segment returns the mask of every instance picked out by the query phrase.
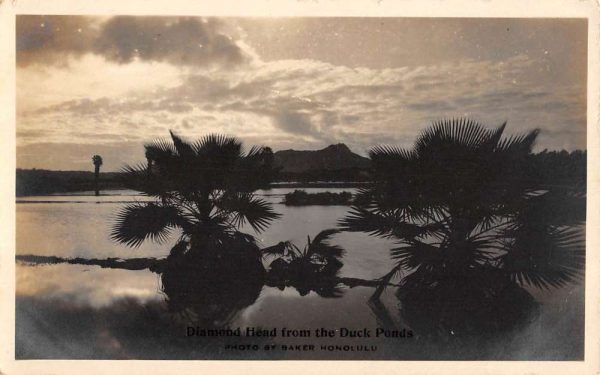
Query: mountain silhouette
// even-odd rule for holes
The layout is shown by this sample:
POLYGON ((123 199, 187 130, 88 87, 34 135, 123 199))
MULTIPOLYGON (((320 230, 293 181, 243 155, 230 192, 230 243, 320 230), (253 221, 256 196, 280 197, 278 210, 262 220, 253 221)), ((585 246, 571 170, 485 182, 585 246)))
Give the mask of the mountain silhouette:
POLYGON ((320 150, 285 150, 274 152, 274 161, 275 165, 282 168, 282 172, 300 173, 310 171, 338 170, 358 168, 368 168, 370 161, 366 158, 352 152, 345 144, 340 143, 332 145, 320 150))

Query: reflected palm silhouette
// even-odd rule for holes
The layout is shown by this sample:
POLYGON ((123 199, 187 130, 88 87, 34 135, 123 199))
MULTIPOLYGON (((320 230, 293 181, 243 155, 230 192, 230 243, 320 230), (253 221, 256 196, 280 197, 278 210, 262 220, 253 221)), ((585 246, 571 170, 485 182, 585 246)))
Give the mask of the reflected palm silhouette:
POLYGON ((238 242, 233 241, 221 245, 227 247, 213 250, 222 253, 223 258, 196 252, 192 257, 171 254, 165 263, 161 273, 162 290, 167 298, 169 310, 173 312, 186 314, 189 320, 205 327, 225 327, 234 319, 239 311, 255 303, 261 292, 265 282, 265 270, 261 263, 256 261, 256 254, 249 251, 250 245, 242 245, 238 242))
POLYGON ((297 289, 300 295, 306 295, 312 290, 322 297, 331 298, 341 297, 343 293, 338 276, 340 270, 343 265, 341 259, 345 251, 340 247, 329 243, 329 238, 340 231, 335 229, 327 229, 320 232, 312 239, 308 236, 306 244, 302 250, 290 242, 281 242, 274 246, 263 249, 263 254, 267 257, 277 257, 270 265, 266 281, 268 286, 275 286, 282 290, 287 286, 291 286, 297 289))
POLYGON ((224 327, 228 325, 241 310, 255 303, 265 285, 279 288, 294 287, 302 297, 313 291, 320 296, 326 298, 342 297, 343 291, 338 273, 343 264, 340 259, 345 250, 329 243, 330 237, 340 231, 333 229, 320 231, 311 241, 309 236, 306 246, 301 250, 295 245, 287 241, 261 250, 254 244, 239 245, 239 241, 232 241, 219 250, 228 261, 224 262, 218 258, 204 255, 211 252, 197 252, 193 254, 193 259, 188 256, 181 256, 177 250, 172 251, 160 271, 163 291, 167 297, 168 304, 171 311, 185 314, 189 319, 204 326, 224 327), (275 257, 265 272, 264 266, 255 263, 256 256, 261 253, 266 259, 275 257), (203 265, 199 273, 198 264, 203 265), (251 246, 254 251, 248 251, 251 246))
POLYGON ((94 187, 95 195, 99 197, 99 184, 100 168, 103 164, 103 160, 101 156, 99 155, 95 155, 92 157, 92 161, 94 166, 94 187))

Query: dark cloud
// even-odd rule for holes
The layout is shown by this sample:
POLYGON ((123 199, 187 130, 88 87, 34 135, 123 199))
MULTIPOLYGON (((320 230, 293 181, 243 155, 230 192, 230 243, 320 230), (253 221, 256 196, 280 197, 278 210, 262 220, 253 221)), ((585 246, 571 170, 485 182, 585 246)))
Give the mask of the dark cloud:
POLYGON ((94 50, 110 60, 120 63, 126 63, 132 61, 136 57, 142 60, 162 61, 187 65, 202 65, 215 63, 236 64, 244 61, 246 57, 233 39, 220 31, 222 23, 214 19, 150 17, 115 17, 105 23, 94 46, 94 50))
POLYGON ((75 16, 27 16, 17 16, 17 60, 19 67, 35 63, 40 64, 66 63, 68 57, 77 57, 87 53, 93 53, 118 63, 128 63, 134 60, 166 62, 179 65, 199 65, 204 66, 218 64, 232 66, 248 60, 248 56, 224 30, 223 23, 215 19, 159 17, 133 17, 125 16, 113 17, 102 23, 98 18, 75 16))
POLYGON ((92 18, 80 16, 42 16, 22 15, 16 17, 16 38, 17 64, 22 67, 33 63, 44 64, 66 63, 68 57, 81 55, 89 51, 97 34, 96 23, 92 18))
POLYGON ((275 126, 289 133, 297 134, 302 135, 309 135, 313 133, 313 128, 310 119, 307 115, 301 113, 290 111, 283 111, 273 116, 275 126))

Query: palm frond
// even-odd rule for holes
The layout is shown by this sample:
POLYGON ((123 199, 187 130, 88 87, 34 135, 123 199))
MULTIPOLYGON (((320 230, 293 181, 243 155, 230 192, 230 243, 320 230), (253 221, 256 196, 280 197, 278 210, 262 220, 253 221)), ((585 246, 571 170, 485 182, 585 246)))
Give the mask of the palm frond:
POLYGON ((249 159, 258 158, 262 158, 262 155, 269 152, 270 149, 266 147, 262 146, 253 145, 251 148, 243 157, 249 159))
POLYGON ((354 195, 354 199, 353 200, 354 206, 365 207, 372 206, 373 202, 373 197, 374 191, 373 187, 359 187, 354 195))
POLYGON ((498 143, 497 149, 502 151, 519 152, 530 153, 540 131, 539 129, 535 129, 527 133, 509 137, 502 140, 498 143))
POLYGON ((166 160, 170 160, 177 152, 175 148, 173 143, 163 139, 157 139, 153 141, 144 145, 145 151, 145 155, 147 159, 160 163, 164 163, 166 160))
POLYGON ((155 174, 148 174, 147 166, 142 163, 135 165, 126 165, 121 168, 121 173, 120 177, 123 184, 126 188, 141 192, 150 196, 162 196, 170 190, 166 180, 155 174))
POLYGON ((216 163, 217 161, 222 162, 234 160, 242 157, 242 146, 240 142, 234 138, 218 134, 210 134, 203 137, 193 144, 193 148, 196 154, 202 157, 207 158, 216 163))
POLYGON ((343 218, 338 221, 338 225, 342 230, 354 232, 365 232, 375 236, 388 236, 391 232, 401 220, 402 218, 397 216, 395 212, 389 213, 379 213, 372 209, 368 209, 364 207, 356 206, 352 206, 348 214, 343 218))
POLYGON ((524 225, 533 226, 553 225, 554 226, 579 225, 585 222, 586 218, 586 199, 585 194, 561 189, 554 189, 538 195, 531 196, 521 201, 521 205, 517 208, 516 221, 524 225))
POLYGON ((397 261, 397 263, 401 268, 410 270, 424 265, 427 268, 441 265, 443 258, 443 254, 441 249, 435 246, 418 241, 414 241, 410 244, 405 246, 394 248, 390 250, 391 258, 397 261))
POLYGON ((543 289, 557 288, 579 279, 582 275, 585 264, 585 238, 582 230, 578 228, 548 228, 536 230, 529 228, 518 233, 513 243, 507 247, 506 254, 502 258, 502 268, 513 280, 522 285, 528 285, 543 289))
POLYGON ((338 229, 325 229, 320 232, 313 238, 312 243, 313 244, 325 243, 326 242, 330 240, 332 236, 340 232, 340 230, 338 229))
POLYGON ((393 279, 397 276, 401 275, 403 270, 402 265, 396 264, 388 273, 379 279, 379 285, 374 293, 370 298, 370 300, 378 300, 381 295, 386 288, 389 283, 393 279))
POLYGON ((110 237, 114 241, 125 244, 131 247, 138 247, 144 240, 149 239, 158 243, 163 243, 167 240, 172 228, 176 227, 181 218, 176 207, 162 206, 152 203, 133 203, 123 207, 117 215, 110 237))
POLYGON ((327 229, 320 232, 314 237, 312 241, 309 241, 307 254, 315 254, 321 257, 326 258, 340 258, 344 255, 345 251, 344 249, 337 245, 331 245, 329 242, 332 236, 340 232, 340 230, 336 229, 327 229))
POLYGON ((365 232, 371 235, 389 238, 393 237, 404 240, 409 240, 418 237, 422 237, 444 229, 443 223, 431 223, 415 224, 406 222, 407 217, 406 213, 398 210, 392 211, 384 211, 357 206, 352 206, 348 214, 337 223, 342 230, 356 232, 365 232))
POLYGON ((195 154, 193 146, 188 142, 183 139, 179 136, 175 134, 171 129, 170 134, 173 142, 174 147, 179 157, 188 158, 192 158, 195 154))
POLYGON ((457 119, 435 121, 431 127, 425 130, 417 140, 415 144, 415 152, 421 155, 433 152, 440 148, 458 146, 469 149, 476 149, 490 139, 493 133, 480 124, 470 119, 459 118, 457 119))
POLYGON ((232 224, 238 228, 246 223, 250 224, 255 231, 260 232, 264 230, 269 225, 271 221, 280 217, 281 215, 275 212, 272 207, 272 204, 262 199, 255 196, 251 193, 234 193, 225 195, 217 202, 218 208, 232 216, 232 224))
POLYGON ((274 245, 261 249, 262 253, 267 256, 285 256, 286 254, 289 250, 291 245, 289 241, 282 241, 274 245))
POLYGON ((386 145, 379 145, 372 148, 369 152, 369 157, 374 163, 387 162, 400 162, 407 161, 412 159, 416 156, 413 151, 408 150, 394 146, 386 145))
POLYGON ((489 132, 487 139, 482 142, 482 148, 486 150, 492 150, 496 148, 503 134, 507 124, 507 122, 504 122, 504 123, 494 130, 489 132))
POLYGON ((267 147, 253 146, 247 154, 239 159, 235 166, 235 170, 229 175, 228 184, 238 191, 249 192, 268 187, 269 183, 275 178, 277 171, 274 167, 274 158, 272 150, 267 147))

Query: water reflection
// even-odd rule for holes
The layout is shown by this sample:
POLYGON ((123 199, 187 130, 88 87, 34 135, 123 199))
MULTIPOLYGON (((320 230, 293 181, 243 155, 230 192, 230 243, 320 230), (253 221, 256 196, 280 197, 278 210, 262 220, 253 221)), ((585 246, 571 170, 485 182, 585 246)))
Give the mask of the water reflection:
MULTIPOLYGON (((264 278, 252 277, 238 283, 199 281, 189 277, 173 278, 181 285, 170 289, 157 274, 146 271, 133 271, 64 264, 35 267, 17 265, 17 357, 22 358, 157 358, 200 359, 204 358, 371 359, 581 359, 583 354, 583 286, 572 286, 553 293, 532 295, 543 304, 536 315, 529 315, 519 330, 478 340, 467 335, 469 320, 448 314, 448 306, 435 300, 427 299, 416 291, 404 296, 391 286, 384 292, 378 307, 368 301, 374 289, 365 287, 350 288, 333 280, 349 276, 372 279, 384 274, 389 266, 388 251, 392 241, 372 238, 360 233, 338 233, 334 242, 349 250, 343 260, 344 266, 322 279, 292 276, 276 277, 271 272, 273 258, 264 263, 264 278), (258 353, 224 352, 222 343, 186 338, 185 327, 193 321, 209 326, 295 327, 366 328, 386 327, 392 329, 412 328, 416 334, 412 341, 373 339, 368 342, 379 345, 376 353, 349 353, 327 352, 301 353, 258 353), (427 322, 443 321, 445 327, 454 320, 453 326, 468 325, 455 335, 427 322)), ((98 234, 98 228, 104 228, 114 207, 109 205, 67 204, 26 204, 17 206, 22 223, 17 226, 19 232, 18 253, 36 252, 40 254, 93 257, 161 256, 167 254, 170 247, 150 245, 128 252, 106 240, 105 234, 98 234)), ((262 246, 289 240, 304 248, 307 233, 316 234, 320 229, 333 226, 346 212, 346 207, 312 207, 288 208, 277 206, 285 216, 261 236, 262 246)), ((464 292, 462 317, 473 314, 467 299, 475 293, 464 292)), ((306 343, 314 340, 277 338, 276 343, 306 343)), ((506 306, 519 306, 518 297, 510 297, 506 306)), ((345 341, 337 339, 324 342, 339 343, 345 341)))
POLYGON ((166 296, 170 311, 184 314, 191 322, 208 327, 222 327, 227 326, 240 310, 255 303, 264 285, 265 275, 265 270, 262 264, 256 257, 244 252, 238 252, 235 257, 227 257, 225 253, 223 258, 209 256, 204 252, 196 252, 192 256, 180 255, 172 255, 168 257, 161 275, 162 289, 166 296))
MULTIPOLYGON (((396 297, 396 289, 390 287, 382 294, 377 311, 368 302, 374 289, 365 287, 341 287, 344 293, 340 299, 323 298, 313 291, 302 297, 294 288, 279 289, 267 286, 261 287, 258 297, 249 292, 246 301, 238 300, 235 313, 227 324, 232 327, 283 327, 296 328, 317 327, 358 329, 383 327, 387 329, 411 328, 416 336, 409 340, 372 338, 364 342, 379 346, 376 353, 319 352, 294 353, 290 352, 250 352, 224 351, 224 344, 241 342, 237 339, 226 341, 186 336, 186 328, 195 317, 175 313, 169 308, 168 296, 161 291, 158 276, 148 271, 104 269, 98 267, 62 264, 43 266, 17 265, 17 312, 16 341, 17 358, 67 358, 206 359, 210 358, 265 359, 452 359, 573 360, 580 359, 583 352, 583 323, 582 319, 583 291, 581 287, 566 288, 545 296, 535 296, 545 302, 538 318, 518 331, 483 339, 449 340, 428 335, 427 327, 417 329, 414 317, 434 310, 429 306, 415 313, 410 323, 402 319, 411 318, 404 311, 401 316, 396 297)), ((273 338, 273 344, 297 344, 312 343, 313 338, 273 338)), ((324 344, 348 344, 349 340, 336 338, 317 341, 324 344)), ((245 342, 260 342, 254 338, 245 342)), ((200 284, 195 292, 201 291, 200 284)))
POLYGON ((340 232, 335 229, 327 229, 318 233, 313 239, 309 236, 306 244, 302 249, 290 242, 281 242, 274 246, 269 247, 262 250, 264 255, 276 257, 270 264, 266 282, 270 286, 275 286, 282 290, 286 287, 294 287, 303 296, 312 291, 316 292, 319 296, 327 298, 339 298, 343 293, 340 287, 339 272, 343 265, 341 260, 345 251, 342 247, 330 243, 330 238, 340 232))
POLYGON ((396 294, 401 304, 400 312, 405 321, 417 331, 432 338, 446 340, 450 338, 458 342, 467 337, 476 337, 480 339, 487 339, 522 328, 533 321, 539 312, 539 305, 527 291, 499 275, 495 277, 490 276, 491 270, 484 277, 466 274, 448 276, 438 280, 437 284, 425 286, 406 285, 398 289, 396 294))

